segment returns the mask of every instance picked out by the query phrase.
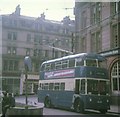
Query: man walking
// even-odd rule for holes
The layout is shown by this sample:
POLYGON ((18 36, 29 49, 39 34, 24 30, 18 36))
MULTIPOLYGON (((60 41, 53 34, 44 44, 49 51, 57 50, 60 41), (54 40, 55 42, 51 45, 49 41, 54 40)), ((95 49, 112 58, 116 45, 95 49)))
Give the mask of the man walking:
POLYGON ((12 95, 12 93, 9 93, 8 99, 9 101, 9 107, 15 107, 15 99, 12 95))
POLYGON ((9 100, 7 96, 7 92, 3 92, 2 107, 2 117, 5 117, 6 112, 9 107, 9 100))

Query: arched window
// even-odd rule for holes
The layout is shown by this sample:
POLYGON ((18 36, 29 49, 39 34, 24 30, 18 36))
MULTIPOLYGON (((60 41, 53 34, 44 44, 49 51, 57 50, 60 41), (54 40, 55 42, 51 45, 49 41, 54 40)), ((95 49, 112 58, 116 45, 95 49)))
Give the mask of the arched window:
POLYGON ((113 65, 111 73, 111 79, 112 91, 120 91, 120 60, 119 60, 113 65))

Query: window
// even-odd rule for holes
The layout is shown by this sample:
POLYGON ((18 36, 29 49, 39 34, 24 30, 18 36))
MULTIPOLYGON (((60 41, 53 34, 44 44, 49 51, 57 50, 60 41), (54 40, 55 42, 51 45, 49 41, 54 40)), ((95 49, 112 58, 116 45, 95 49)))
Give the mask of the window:
POLYGON ((98 61, 94 60, 87 59, 86 62, 86 66, 93 66, 97 67, 97 62, 98 61))
POLYGON ((70 59, 69 62, 69 67, 75 67, 75 59, 70 59))
POLYGON ((112 91, 120 91, 120 60, 118 60, 114 65, 112 68, 111 76, 112 86, 112 91))
POLYGON ((82 52, 86 52, 86 38, 84 37, 85 38, 81 38, 81 45, 80 43, 81 47, 82 52))
POLYGON ((83 95, 85 92, 85 79, 82 79, 81 82, 81 89, 80 91, 83 95))
POLYGON ((3 70, 7 71, 8 69, 8 62, 9 61, 5 60, 3 62, 3 70))
POLYGON ((27 42, 30 42, 31 40, 31 34, 27 34, 27 42))
POLYGON ((12 54, 15 54, 16 56, 16 47, 13 47, 12 50, 12 54))
POLYGON ((11 48, 9 47, 7 47, 7 54, 11 54, 11 48))
POLYGON ((81 24, 83 29, 86 27, 87 23, 87 13, 88 12, 84 11, 82 13, 82 24, 81 24))
POLYGON ((107 66, 107 61, 106 60, 104 61, 98 61, 98 67, 102 68, 106 68, 107 66))
POLYGON ((7 54, 13 55, 17 55, 16 54, 17 50, 16 52, 16 47, 7 47, 7 54))
POLYGON ((96 32, 92 34, 91 35, 91 51, 94 52, 100 52, 101 48, 101 32, 96 32))
POLYGON ((66 60, 67 61, 62 61, 62 68, 67 68, 68 66, 68 61, 66 60))
POLYGON ((54 89, 57 90, 61 89, 60 88, 60 83, 55 83, 54 85, 54 89))
POLYGON ((79 94, 80 88, 80 79, 76 79, 75 84, 75 94, 79 94))
POLYGON ((54 83, 49 83, 49 90, 53 90, 54 88, 54 83))
POLYGON ((45 64, 43 64, 40 69, 42 71, 46 70, 45 69, 45 64))
POLYGON ((17 39, 17 35, 14 31, 13 33, 13 40, 16 40, 17 39))
POLYGON ((95 4, 91 6, 91 23, 94 24, 98 23, 101 19, 101 4, 103 3, 98 2, 96 3, 95 4))
POLYGON ((54 70, 55 68, 55 63, 51 63, 51 70, 54 70))
POLYGON ((56 62, 55 65, 55 69, 61 69, 62 67, 62 66, 61 62, 56 62))
POLYGON ((9 31, 8 35, 8 39, 11 40, 12 39, 12 35, 9 31))
POLYGON ((17 26, 17 20, 11 19, 9 19, 9 25, 14 27, 17 26))
POLYGON ((17 40, 17 33, 15 32, 8 32, 8 40, 17 40))
POLYGON ((18 71, 19 69, 19 62, 16 60, 4 60, 3 62, 4 66, 3 64, 3 70, 8 71, 18 71))
POLYGON ((34 37, 34 42, 40 44, 42 44, 42 36, 38 35, 35 34, 34 37))
POLYGON ((92 80, 88 79, 87 80, 87 93, 90 94, 100 94, 105 95, 109 93, 109 82, 107 81, 98 80, 94 80, 90 79, 92 80))
POLYGON ((111 4, 112 8, 111 6, 112 14, 116 14, 118 11, 118 2, 112 2, 111 4))
POLYGON ((46 64, 45 67, 46 72, 47 71, 51 70, 51 64, 46 64))
POLYGON ((65 90, 65 83, 61 83, 60 88, 61 90, 65 90))
POLYGON ((44 85, 44 89, 47 90, 48 90, 49 86, 48 83, 45 83, 44 85))
POLYGON ((84 65, 84 61, 80 58, 76 58, 76 66, 83 66, 84 65))
POLYGON ((117 25, 119 24, 115 25, 112 27, 112 38, 111 42, 112 48, 116 48, 119 47, 119 43, 118 34, 118 26, 117 25))

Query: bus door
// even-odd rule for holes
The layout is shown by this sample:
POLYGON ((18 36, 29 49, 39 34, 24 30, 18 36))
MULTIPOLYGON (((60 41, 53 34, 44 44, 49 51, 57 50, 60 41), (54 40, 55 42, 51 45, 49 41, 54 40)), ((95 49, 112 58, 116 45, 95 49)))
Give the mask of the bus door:
POLYGON ((85 79, 76 79, 75 82, 75 94, 85 94, 86 90, 85 92, 85 79))
POLYGON ((75 82, 75 94, 79 94, 80 90, 80 79, 76 79, 75 82))
POLYGON ((73 106, 72 106, 75 111, 78 112, 83 112, 84 110, 84 98, 83 100, 84 97, 85 96, 80 94, 85 94, 85 79, 76 79, 75 82, 75 94, 73 96, 73 101, 72 99, 73 106))
POLYGON ((85 99, 84 100, 85 97, 86 89, 85 85, 86 87, 85 83, 85 79, 76 79, 75 82, 75 95, 74 93, 72 102, 74 103, 77 98, 78 100, 78 98, 84 101, 85 99))

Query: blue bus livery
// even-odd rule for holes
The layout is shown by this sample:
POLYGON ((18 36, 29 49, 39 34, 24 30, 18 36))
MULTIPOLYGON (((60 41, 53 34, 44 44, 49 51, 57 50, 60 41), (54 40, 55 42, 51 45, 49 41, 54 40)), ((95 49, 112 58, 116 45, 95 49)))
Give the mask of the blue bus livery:
POLYGON ((40 76, 38 90, 38 100, 39 102, 43 102, 46 107, 61 107, 73 109, 77 112, 84 112, 85 109, 91 109, 98 110, 102 113, 108 112, 106 111, 111 108, 110 107, 110 103, 109 86, 109 81, 108 72, 106 68, 106 59, 103 57, 97 54, 85 53, 81 53, 79 54, 71 55, 43 62, 40 68, 40 76))

